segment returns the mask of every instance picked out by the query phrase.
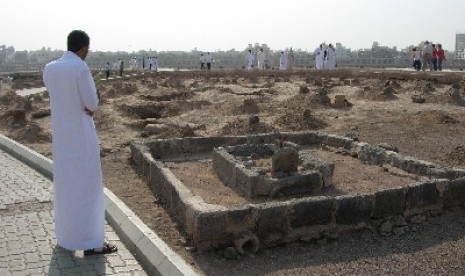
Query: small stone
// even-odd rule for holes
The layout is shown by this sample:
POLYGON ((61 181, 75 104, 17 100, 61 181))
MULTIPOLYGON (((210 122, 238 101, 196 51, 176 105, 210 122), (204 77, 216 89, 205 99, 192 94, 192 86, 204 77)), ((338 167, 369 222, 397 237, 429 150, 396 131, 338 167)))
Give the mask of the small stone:
POLYGON ((188 252, 196 252, 197 251, 196 247, 191 246, 187 246, 186 248, 185 246, 185 250, 188 252))
POLYGON ((393 226, 391 223, 391 222, 388 221, 384 223, 380 226, 380 233, 383 234, 388 234, 392 232, 393 226))
POLYGON ((420 215, 416 215, 416 216, 410 218, 410 222, 414 224, 419 224, 423 223, 426 219, 424 216, 420 215))
POLYGON ((402 216, 396 216, 393 220, 392 222, 393 226, 398 227, 406 226, 407 224, 404 217, 402 216))
POLYGON ((237 250, 233 247, 227 247, 223 252, 223 257, 228 260, 237 260, 238 258, 238 254, 237 250))
POLYGON ((316 241, 318 242, 315 242, 319 245, 324 245, 328 243, 328 242, 327 238, 323 238, 316 241))

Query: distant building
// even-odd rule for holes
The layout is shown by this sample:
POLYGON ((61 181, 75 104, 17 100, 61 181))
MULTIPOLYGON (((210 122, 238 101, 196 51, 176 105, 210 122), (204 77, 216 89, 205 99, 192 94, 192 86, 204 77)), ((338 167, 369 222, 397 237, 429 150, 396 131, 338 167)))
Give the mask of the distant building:
POLYGON ((456 36, 455 52, 457 60, 458 59, 465 59, 465 33, 457 33, 456 36))

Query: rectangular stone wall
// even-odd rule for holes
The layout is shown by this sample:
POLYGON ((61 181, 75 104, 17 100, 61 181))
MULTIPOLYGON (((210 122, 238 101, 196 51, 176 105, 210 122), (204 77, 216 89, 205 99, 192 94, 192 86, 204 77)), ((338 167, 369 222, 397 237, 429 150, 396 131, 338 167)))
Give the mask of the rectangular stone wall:
POLYGON ((237 239, 245 234, 256 236, 263 246, 272 246, 301 239, 305 240, 322 237, 328 233, 359 228, 361 224, 370 224, 372 220, 399 215, 407 217, 427 211, 465 204, 465 171, 458 169, 441 167, 428 162, 418 160, 363 143, 353 141, 349 143, 348 138, 333 136, 326 138, 323 134, 312 132, 307 134, 280 134, 293 142, 308 145, 318 141, 324 141, 334 147, 342 147, 357 154, 364 162, 375 163, 388 163, 410 172, 424 175, 447 177, 418 183, 413 183, 405 187, 383 190, 368 194, 331 197, 313 197, 239 206, 232 208, 206 203, 198 196, 194 196, 184 184, 161 162, 155 159, 152 154, 164 150, 159 156, 166 156, 170 154, 182 154, 208 151, 224 143, 230 144, 261 141, 269 143, 276 139, 276 133, 271 136, 263 135, 256 137, 233 137, 199 138, 183 141, 179 139, 154 141, 146 144, 136 142, 131 144, 132 158, 136 170, 149 184, 154 193, 160 197, 175 220, 184 228, 198 250, 205 250, 232 245, 237 239), (178 149, 174 145, 182 145, 183 149, 178 149), (190 147, 189 151, 183 147, 190 147))

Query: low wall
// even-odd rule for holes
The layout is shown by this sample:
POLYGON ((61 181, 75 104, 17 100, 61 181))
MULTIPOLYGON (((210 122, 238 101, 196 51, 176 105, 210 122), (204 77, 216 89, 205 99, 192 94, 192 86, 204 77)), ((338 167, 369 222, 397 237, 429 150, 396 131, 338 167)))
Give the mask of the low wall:
MULTIPOLYGON (((379 220, 386 222, 400 215, 407 220, 430 211, 463 204, 465 200, 465 170, 444 167, 386 150, 380 147, 358 142, 349 138, 315 132, 304 133, 277 133, 248 136, 226 137, 201 137, 147 141, 135 141, 130 145, 135 168, 149 184, 154 193, 162 198, 168 210, 177 222, 181 225, 198 249, 206 250, 234 245, 240 253, 244 246, 252 244, 252 248, 260 246, 272 246, 298 240, 308 240, 335 237, 338 233, 363 227, 379 227, 379 220), (197 153, 211 152, 215 147, 230 145, 252 143, 271 143, 277 139, 288 141, 301 145, 323 145, 341 149, 364 162, 377 165, 389 164, 414 174, 429 176, 430 180, 425 182, 413 183, 408 186, 382 190, 373 193, 330 197, 326 196, 309 197, 282 201, 275 201, 259 204, 247 204, 230 208, 219 205, 205 203, 201 197, 195 195, 158 159, 176 156, 187 156, 197 153)), ((395 231, 396 223, 389 231, 395 231)))

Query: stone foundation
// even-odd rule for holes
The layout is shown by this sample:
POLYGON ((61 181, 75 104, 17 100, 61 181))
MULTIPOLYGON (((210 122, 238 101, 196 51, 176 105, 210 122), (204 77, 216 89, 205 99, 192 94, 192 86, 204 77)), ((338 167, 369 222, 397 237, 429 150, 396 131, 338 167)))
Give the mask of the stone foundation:
MULTIPOLYGON (((199 137, 146 141, 136 141, 131 144, 132 156, 135 168, 150 185, 151 189, 166 203, 166 208, 185 231, 199 250, 206 250, 231 246, 252 248, 253 251, 260 246, 273 246, 293 241, 337 237, 338 233, 363 227, 378 227, 384 221, 380 228, 387 229, 393 218, 401 217, 416 222, 421 214, 463 204, 465 200, 465 170, 444 167, 410 157, 369 144, 355 141, 349 138, 315 132, 304 133, 276 133, 248 136, 226 137, 199 137), (417 175, 428 176, 431 180, 393 189, 387 189, 367 194, 307 197, 282 201, 271 201, 259 204, 246 204, 229 208, 219 205, 205 203, 199 196, 194 195, 163 163, 164 158, 185 160, 197 156, 211 156, 215 148, 239 145, 256 144, 271 144, 277 140, 290 142, 303 146, 310 145, 337 148, 339 152, 348 154, 366 163, 378 165, 387 164, 417 175)), ((238 170, 231 170, 229 174, 237 174, 238 170)), ((246 248, 236 248, 240 253, 246 248)), ((395 231, 403 230, 395 227, 395 231)))

